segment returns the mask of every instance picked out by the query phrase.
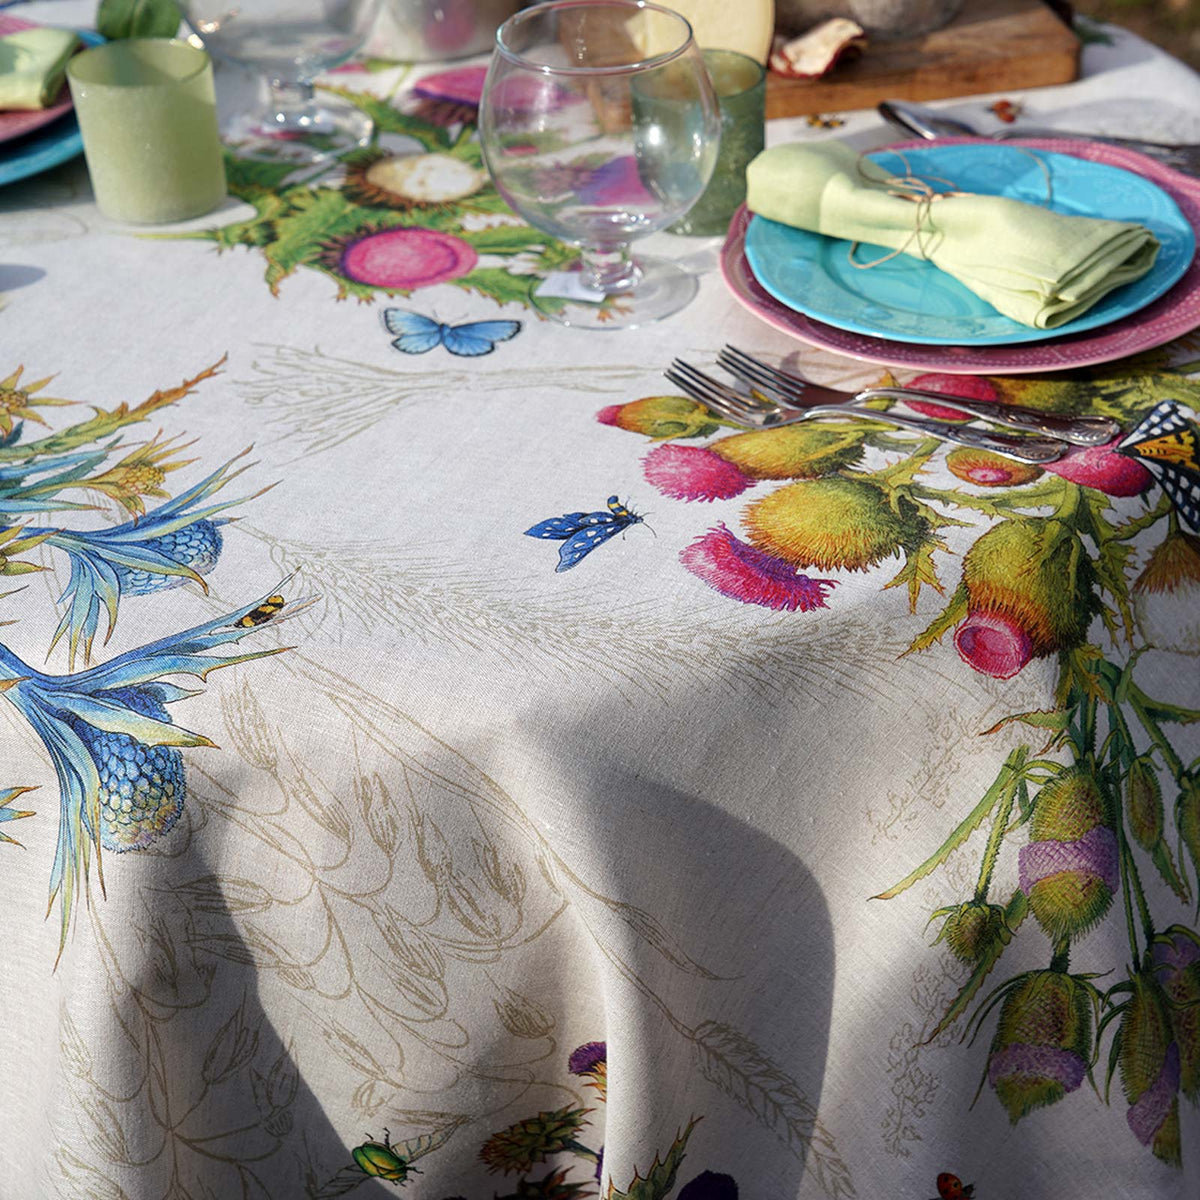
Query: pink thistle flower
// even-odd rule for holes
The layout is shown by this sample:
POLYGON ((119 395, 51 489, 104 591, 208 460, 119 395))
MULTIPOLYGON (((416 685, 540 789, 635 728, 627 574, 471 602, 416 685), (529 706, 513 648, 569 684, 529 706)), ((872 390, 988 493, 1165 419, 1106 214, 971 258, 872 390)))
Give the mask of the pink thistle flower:
POLYGON ((1013 621, 996 613, 972 612, 955 630, 954 643, 961 659, 977 672, 999 679, 1007 679, 1016 675, 1032 658, 1032 644, 1028 633, 1013 621))
POLYGON ((1141 494, 1153 483, 1153 477, 1145 466, 1133 459, 1116 452, 1113 448, 1118 438, 1106 445, 1090 447, 1073 447, 1058 461, 1045 464, 1045 469, 1071 482, 1100 491, 1112 496, 1125 497, 1141 494))
POLYGON ((414 94, 428 100, 450 102, 477 108, 480 102, 487 72, 486 66, 466 66, 424 76, 412 87, 414 94))
POLYGON ((361 284, 398 291, 410 291, 453 280, 469 273, 479 260, 476 250, 465 241, 453 235, 418 227, 387 229, 350 240, 337 256, 336 269, 347 278, 361 284))
POLYGON ((680 552, 680 560, 688 570, 721 594, 744 603, 752 603, 779 611, 808 611, 826 606, 826 593, 836 586, 836 581, 812 578, 798 573, 793 566, 738 539, 722 523, 680 552))
MULTIPOLYGON (((997 396, 995 389, 989 381, 981 377, 940 373, 922 374, 903 386, 937 392, 963 399, 995 400, 997 396)), ((964 421, 971 420, 970 416, 957 410, 926 401, 905 401, 906 405, 921 414, 934 419, 964 421)))
POLYGON ((648 482, 663 494, 671 498, 688 501, 709 501, 733 498, 753 485, 755 481, 733 464, 706 448, 664 444, 651 451, 644 460, 644 475, 648 482))
POLYGON ((606 406, 606 407, 598 411, 595 418, 599 423, 610 426, 616 426, 618 416, 623 406, 619 404, 606 406))

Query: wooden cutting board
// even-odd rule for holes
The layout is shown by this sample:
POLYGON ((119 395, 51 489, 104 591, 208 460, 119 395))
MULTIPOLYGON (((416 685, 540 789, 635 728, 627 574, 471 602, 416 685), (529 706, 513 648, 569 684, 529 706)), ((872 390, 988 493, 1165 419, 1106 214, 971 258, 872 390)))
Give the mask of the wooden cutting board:
POLYGON ((928 100, 990 92, 1002 92, 1069 82, 1077 78, 1080 40, 1041 0, 968 0, 956 21, 935 32, 907 40, 869 42, 859 59, 838 64, 830 74, 815 80, 790 80, 768 75, 766 113, 768 118, 840 112, 871 107, 886 99, 928 100))

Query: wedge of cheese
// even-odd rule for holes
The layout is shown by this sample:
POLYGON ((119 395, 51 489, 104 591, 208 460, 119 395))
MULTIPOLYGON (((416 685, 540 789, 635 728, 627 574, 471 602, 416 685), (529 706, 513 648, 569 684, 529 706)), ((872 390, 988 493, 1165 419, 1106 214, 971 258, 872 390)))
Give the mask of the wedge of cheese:
MULTIPOLYGON (((774 28, 774 0, 655 0, 662 5, 677 11, 691 23, 696 43, 703 49, 727 49, 741 52, 765 64, 770 50, 774 28)), ((642 53, 648 57, 667 52, 673 48, 672 32, 651 11, 644 11, 631 18, 629 30, 631 37, 642 53)))

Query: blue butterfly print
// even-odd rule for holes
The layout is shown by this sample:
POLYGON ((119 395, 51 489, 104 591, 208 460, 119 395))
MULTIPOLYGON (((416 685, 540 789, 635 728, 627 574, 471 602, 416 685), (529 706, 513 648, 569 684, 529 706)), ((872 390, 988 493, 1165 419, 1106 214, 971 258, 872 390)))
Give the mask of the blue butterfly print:
POLYGON ((633 525, 644 522, 644 518, 620 503, 616 494, 608 498, 606 511, 568 513, 539 522, 525 531, 526 536, 565 541, 560 550, 556 574, 565 571, 576 565, 593 550, 633 525))
POLYGON ((391 308, 382 310, 382 320, 389 334, 397 335, 391 343, 396 349, 408 354, 424 354, 440 345, 456 356, 473 357, 491 353, 497 343, 511 339, 522 329, 522 322, 515 320, 493 320, 473 322, 452 326, 412 311, 391 308))

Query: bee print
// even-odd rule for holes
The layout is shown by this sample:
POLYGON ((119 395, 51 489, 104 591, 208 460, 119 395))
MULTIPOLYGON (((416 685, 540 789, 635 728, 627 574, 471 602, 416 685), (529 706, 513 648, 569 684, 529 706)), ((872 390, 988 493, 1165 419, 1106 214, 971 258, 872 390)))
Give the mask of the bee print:
POLYGON ((989 110, 1000 120, 1008 125, 1014 123, 1023 110, 1023 103, 1002 99, 989 106, 989 110))
POLYGON ((971 1200, 974 1194, 974 1184, 964 1185, 956 1175, 946 1172, 938 1175, 936 1184, 939 1195, 932 1200, 971 1200))
POLYGON ((845 119, 835 115, 813 114, 808 114, 805 119, 807 124, 810 128, 825 129, 832 129, 837 128, 845 124, 845 119))
POLYGON ((276 594, 268 597, 259 605, 236 621, 236 625, 248 628, 266 623, 270 619, 284 607, 285 601, 284 596, 276 594))

